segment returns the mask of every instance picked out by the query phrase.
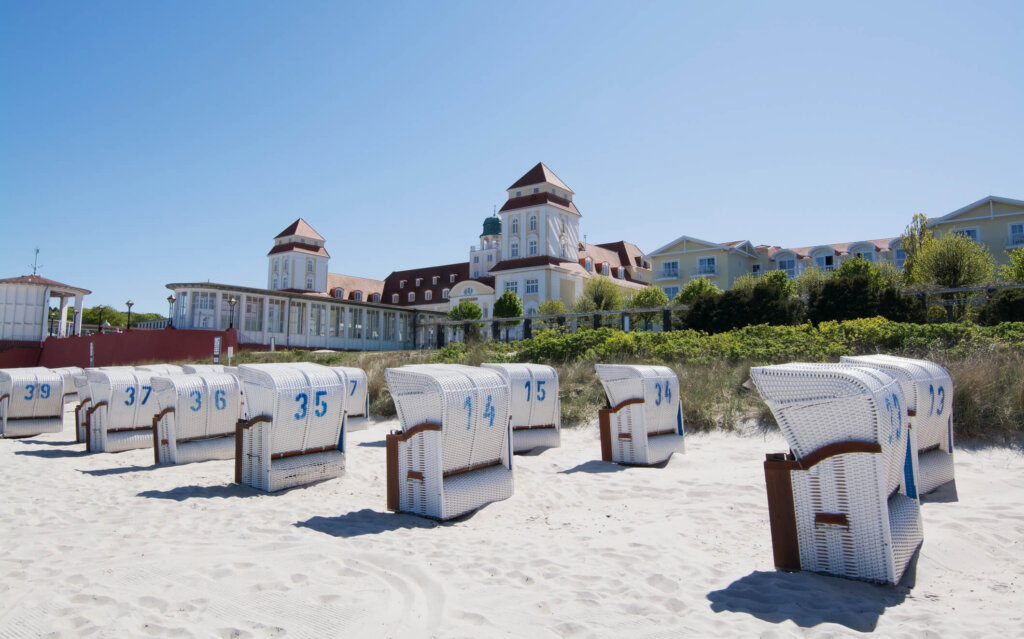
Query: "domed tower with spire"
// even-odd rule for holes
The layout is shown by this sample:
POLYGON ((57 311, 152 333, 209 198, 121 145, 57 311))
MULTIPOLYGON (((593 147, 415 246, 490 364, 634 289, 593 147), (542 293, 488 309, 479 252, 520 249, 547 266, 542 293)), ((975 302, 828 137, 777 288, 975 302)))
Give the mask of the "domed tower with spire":
POLYGON ((470 277, 474 279, 488 276, 491 267, 502 260, 502 225, 501 220, 496 214, 484 219, 482 232, 479 238, 479 245, 470 247, 470 277))

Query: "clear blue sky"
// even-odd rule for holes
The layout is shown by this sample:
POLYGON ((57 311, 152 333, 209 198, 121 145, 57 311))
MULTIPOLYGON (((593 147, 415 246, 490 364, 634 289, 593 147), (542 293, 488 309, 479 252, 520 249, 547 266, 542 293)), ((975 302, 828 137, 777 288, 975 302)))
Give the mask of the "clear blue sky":
POLYGON ((1024 199, 1024 3, 543 2, 6 2, 0 3, 0 278, 25 274, 38 245, 43 276, 93 290, 86 303, 120 306, 131 297, 137 311, 166 313, 167 282, 209 281, 263 287, 271 238, 300 216, 326 237, 331 271, 382 279, 392 270, 466 260, 484 217, 505 199, 505 188, 541 160, 575 190, 584 234, 594 243, 627 239, 649 252, 681 235, 792 246, 897 236, 915 212, 942 215, 990 194, 1024 199))

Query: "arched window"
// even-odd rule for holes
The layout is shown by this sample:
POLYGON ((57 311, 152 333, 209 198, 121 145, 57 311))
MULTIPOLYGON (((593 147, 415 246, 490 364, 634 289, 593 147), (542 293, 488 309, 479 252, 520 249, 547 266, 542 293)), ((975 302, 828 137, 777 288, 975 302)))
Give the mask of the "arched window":
POLYGON ((374 293, 371 297, 371 301, 376 303, 380 301, 380 294, 378 293, 374 293))
POLYGON ((511 234, 518 234, 519 230, 518 218, 514 216, 511 220, 511 234))
POLYGON ((442 291, 442 298, 446 300, 449 299, 450 293, 450 289, 446 288, 445 287, 442 291))
POLYGON ((602 265, 602 275, 606 275, 605 276, 609 275, 610 269, 609 265, 607 262, 603 262, 602 265))
POLYGON ((308 258, 307 259, 307 267, 306 269, 307 273, 313 273, 314 271, 314 264, 312 259, 308 258))
POLYGON ((519 258, 519 244, 517 240, 513 240, 510 246, 510 258, 519 258))
POLYGON ((428 301, 432 300, 432 292, 431 290, 427 290, 425 291, 424 292, 424 301, 428 301))
POLYGON ((306 289, 309 290, 313 290, 313 278, 311 277, 307 277, 306 282, 306 289))
POLYGON ((529 231, 537 231, 537 216, 532 214, 529 218, 529 231))
POLYGON ((466 296, 475 294, 475 290, 473 287, 469 286, 470 287, 466 287, 463 291, 463 295, 467 295, 466 296))
POLYGON ((415 300, 415 292, 409 292, 407 297, 407 301, 410 302, 414 302, 415 300))
POLYGON ((617 277, 620 279, 624 279, 624 267, 620 266, 619 266, 617 270, 617 277))
POLYGON ((531 239, 528 243, 528 255, 533 256, 537 255, 537 240, 531 239))
POLYGON ((395 304, 399 303, 399 295, 397 294, 392 294, 392 298, 391 300, 393 304, 395 304))
POLYGON ((363 294, 361 291, 357 291, 353 293, 353 300, 358 301, 362 301, 363 299, 363 294))
POLYGON ((339 299, 343 299, 344 297, 344 289, 340 287, 339 287, 335 289, 334 293, 334 297, 339 299))
POLYGON ((587 257, 585 260, 585 268, 588 272, 593 270, 593 262, 591 258, 587 257))

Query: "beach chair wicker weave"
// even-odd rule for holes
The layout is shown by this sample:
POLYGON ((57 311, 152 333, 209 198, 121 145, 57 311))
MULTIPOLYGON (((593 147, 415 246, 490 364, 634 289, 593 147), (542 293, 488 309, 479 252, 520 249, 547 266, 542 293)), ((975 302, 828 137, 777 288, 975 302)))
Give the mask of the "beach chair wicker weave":
POLYGON ((244 419, 236 426, 235 481, 265 491, 272 492, 340 476, 345 470, 345 389, 338 374, 330 368, 314 364, 250 364, 237 367, 245 400, 243 407, 244 419))
POLYGON ((76 396, 77 390, 74 380, 76 376, 84 373, 84 369, 77 367, 60 367, 60 368, 49 369, 61 375, 64 381, 64 401, 70 401, 78 398, 76 396))
POLYGON ((94 452, 116 452, 152 446, 152 418, 158 411, 157 403, 152 396, 151 372, 136 369, 111 367, 100 369, 87 369, 91 397, 91 403, 85 413, 85 430, 87 450, 94 452))
POLYGON ((155 463, 177 464, 217 459, 233 459, 235 452, 235 436, 237 423, 241 416, 241 386, 237 378, 227 373, 207 373, 203 374, 182 374, 152 377, 152 384, 159 411, 152 419, 155 463))
POLYGON ((385 370, 387 385, 396 406, 402 431, 389 434, 386 439, 387 467, 387 506, 389 510, 412 513, 440 520, 451 519, 513 495, 513 479, 508 386, 499 373, 493 370, 459 365, 414 365, 385 370))
POLYGON ((893 584, 898 583, 923 538, 913 463, 913 434, 904 415, 905 399, 899 382, 881 370, 845 365, 789 364, 751 368, 751 378, 775 417, 790 447, 790 453, 769 454, 764 463, 775 566, 785 570, 805 570, 869 581, 893 584))
POLYGON ((552 367, 538 364, 485 364, 481 367, 496 370, 509 386, 513 452, 518 453, 528 451, 538 447, 560 447, 560 404, 557 372, 552 367))
POLYGON ((667 461, 674 452, 684 452, 684 427, 678 379, 672 370, 663 366, 629 365, 611 365, 597 364, 596 370, 606 394, 608 407, 599 411, 599 425, 603 460, 628 465, 652 465, 667 461))
POLYGON ((925 494, 954 479, 953 448, 954 443, 952 418, 953 386, 949 373, 942 367, 930 361, 886 355, 842 357, 841 362, 880 369, 897 379, 901 384, 907 404, 905 408, 916 436, 917 465, 920 478, 918 489, 920 494, 925 494))
POLYGON ((148 365, 142 365, 135 367, 136 370, 150 373, 156 375, 180 374, 184 372, 183 368, 181 366, 170 364, 150 364, 148 365))
POLYGON ((0 369, 0 437, 25 437, 48 433, 62 432, 63 426, 63 378, 60 373, 44 368, 43 367, 0 369))
POLYGON ((87 439, 87 422, 88 412, 92 404, 92 389, 90 385, 88 372, 94 370, 134 370, 129 366, 117 366, 113 367, 88 368, 74 374, 73 381, 78 402, 74 408, 76 443, 85 443, 87 439))
POLYGON ((182 371, 187 374, 218 373, 225 373, 227 366, 220 364, 188 364, 182 366, 182 371))

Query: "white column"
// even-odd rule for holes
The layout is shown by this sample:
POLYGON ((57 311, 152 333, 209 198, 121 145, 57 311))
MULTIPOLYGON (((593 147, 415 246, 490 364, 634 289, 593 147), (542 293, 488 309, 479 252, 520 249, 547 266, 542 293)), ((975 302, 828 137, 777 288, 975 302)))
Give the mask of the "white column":
POLYGON ((270 298, 266 295, 263 299, 263 310, 262 312, 263 316, 261 325, 262 327, 262 336, 261 343, 265 345, 269 343, 268 335, 269 331, 269 314, 270 298))
POLYGON ((310 332, 309 327, 311 326, 312 316, 311 317, 312 309, 312 302, 305 302, 305 314, 303 326, 300 328, 305 338, 305 343, 306 347, 310 347, 310 332))
POLYGON ((49 310, 48 306, 50 297, 50 289, 46 288, 43 293, 42 302, 42 327, 41 332, 39 335, 39 341, 44 341, 48 338, 49 320, 49 310))
POLYGON ((79 294, 75 296, 75 303, 74 308, 75 316, 74 321, 73 334, 77 336, 81 336, 82 313, 83 299, 83 295, 79 294))
POLYGON ((236 320, 236 328, 238 331, 238 336, 240 342, 241 340, 241 336, 244 326, 244 322, 246 303, 246 294, 240 294, 238 298, 238 302, 237 306, 238 310, 238 314, 236 320))
POLYGON ((212 328, 214 330, 222 330, 221 325, 221 318, 222 312, 221 308, 222 302, 222 293, 218 290, 215 294, 214 305, 214 320, 212 328))
POLYGON ((67 337, 67 317, 66 319, 68 303, 68 298, 62 296, 60 299, 60 308, 58 324, 58 337, 67 337))

